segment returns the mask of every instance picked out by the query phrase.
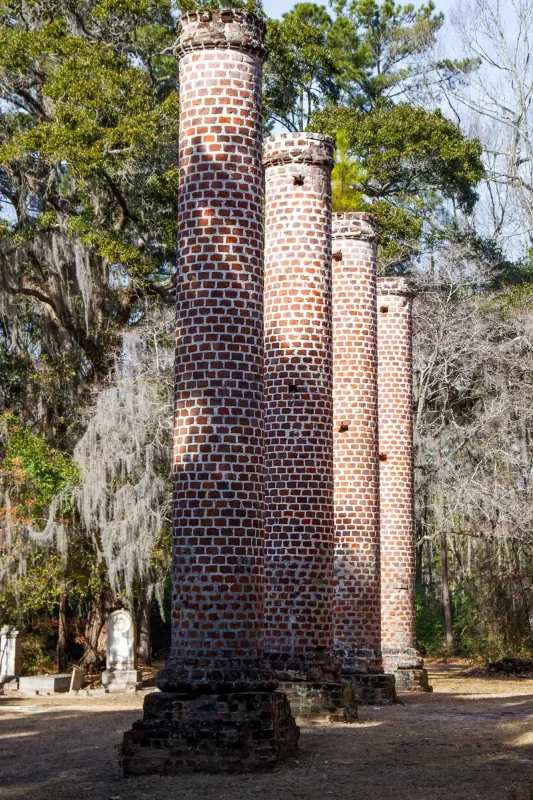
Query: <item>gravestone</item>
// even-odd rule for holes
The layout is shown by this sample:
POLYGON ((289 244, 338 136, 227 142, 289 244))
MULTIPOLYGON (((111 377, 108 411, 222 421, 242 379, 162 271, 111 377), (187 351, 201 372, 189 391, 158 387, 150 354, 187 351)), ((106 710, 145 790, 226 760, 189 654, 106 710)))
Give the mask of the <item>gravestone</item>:
POLYGON ((74 667, 71 675, 70 692, 75 692, 81 690, 83 686, 84 682, 84 670, 78 667, 74 667))
POLYGON ((142 672, 137 669, 137 646, 135 622, 132 614, 124 609, 113 612, 109 617, 107 625, 107 644, 106 669, 102 675, 102 683, 107 692, 134 691, 141 688, 142 672))
POLYGON ((71 681, 71 675, 66 673, 61 674, 42 675, 24 676, 19 679, 19 690, 24 693, 29 694, 44 695, 69 692, 71 681))
POLYGON ((21 671, 21 663, 22 657, 21 653, 22 639, 22 634, 11 626, 5 626, 0 629, 0 688, 5 689, 18 689, 18 683, 17 676, 19 676, 21 671))

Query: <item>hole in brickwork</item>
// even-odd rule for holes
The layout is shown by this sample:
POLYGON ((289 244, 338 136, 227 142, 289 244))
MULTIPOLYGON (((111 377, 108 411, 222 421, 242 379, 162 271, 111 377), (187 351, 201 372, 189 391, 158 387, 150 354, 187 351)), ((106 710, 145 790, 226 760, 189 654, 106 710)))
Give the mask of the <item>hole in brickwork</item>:
POLYGON ((294 185, 299 186, 303 186, 305 182, 305 177, 302 175, 296 175, 293 177, 293 181, 294 185))
POLYGON ((333 259, 336 261, 342 261, 342 252, 340 251, 338 251, 333 253, 333 259))
POLYGON ((295 384, 290 384, 288 388, 289 393, 296 393, 299 391, 299 387, 295 384))
POLYGON ((386 461, 387 461, 387 454, 383 453, 380 453, 379 456, 379 460, 383 462, 386 461))
POLYGON ((388 306, 381 306, 380 308, 380 312, 383 313, 388 313, 388 306))
POLYGON ((349 429, 349 424, 347 423, 342 423, 339 428, 339 432, 342 433, 347 432, 349 429))

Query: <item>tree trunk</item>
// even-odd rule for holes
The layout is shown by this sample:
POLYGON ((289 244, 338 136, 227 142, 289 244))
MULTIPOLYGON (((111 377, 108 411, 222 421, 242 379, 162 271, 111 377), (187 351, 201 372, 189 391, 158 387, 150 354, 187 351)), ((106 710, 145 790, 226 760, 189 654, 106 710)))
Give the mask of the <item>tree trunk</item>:
POLYGON ((150 665, 152 660, 151 637, 151 621, 152 599, 145 596, 139 603, 137 618, 138 641, 137 648, 137 653, 138 659, 146 665, 150 665))
POLYGON ((447 537, 446 532, 442 531, 440 535, 441 551, 441 576, 442 598, 444 613, 445 636, 447 649, 451 649, 453 642, 453 633, 450 596, 448 562, 448 558, 447 537))
POLYGON ((60 595, 59 602, 58 627, 58 638, 56 652, 58 672, 63 673, 67 670, 67 626, 66 609, 67 603, 66 598, 66 594, 63 590, 60 595))
POLYGON ((101 632, 107 618, 108 612, 112 605, 112 598, 110 590, 106 588, 95 598, 87 619, 84 636, 85 640, 85 650, 79 664, 86 672, 90 673, 99 672, 101 661, 101 656, 98 650, 98 643, 101 632))

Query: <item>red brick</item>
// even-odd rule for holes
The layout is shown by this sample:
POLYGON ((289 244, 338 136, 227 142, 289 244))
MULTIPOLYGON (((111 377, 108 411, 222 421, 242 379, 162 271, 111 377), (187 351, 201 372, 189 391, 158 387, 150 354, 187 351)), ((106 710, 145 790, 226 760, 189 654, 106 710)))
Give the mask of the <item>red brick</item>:
POLYGON ((273 136, 266 139, 264 156, 265 174, 265 428, 266 500, 265 523, 265 651, 312 660, 317 652, 331 655, 333 648, 333 568, 334 546, 333 506, 333 436, 331 306, 331 177, 333 142, 329 137, 302 133, 273 136))
POLYGON ((377 230, 374 218, 368 213, 339 213, 333 215, 333 373, 334 429, 335 531, 336 544, 335 561, 335 649, 345 668, 381 667, 381 637, 379 487, 377 367, 376 251, 377 230))

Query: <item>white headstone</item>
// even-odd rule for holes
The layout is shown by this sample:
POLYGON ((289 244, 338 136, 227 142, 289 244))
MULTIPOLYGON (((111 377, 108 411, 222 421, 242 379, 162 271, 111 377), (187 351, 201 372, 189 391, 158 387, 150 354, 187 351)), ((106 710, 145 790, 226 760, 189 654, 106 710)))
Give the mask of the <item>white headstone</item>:
POLYGON ((107 651, 106 664, 108 670, 125 669, 134 669, 136 666, 136 646, 135 623, 132 614, 126 610, 119 610, 112 613, 109 618, 107 625, 107 651))
POLYGON ((135 621, 133 616, 128 610, 117 610, 110 615, 107 625, 107 644, 106 669, 102 676, 102 682, 107 691, 131 691, 141 687, 142 671, 137 669, 137 647, 135 621))
POLYGON ((10 677, 19 676, 21 671, 21 653, 22 637, 21 633, 11 626, 5 626, 0 629, 0 682, 4 679, 10 677))

